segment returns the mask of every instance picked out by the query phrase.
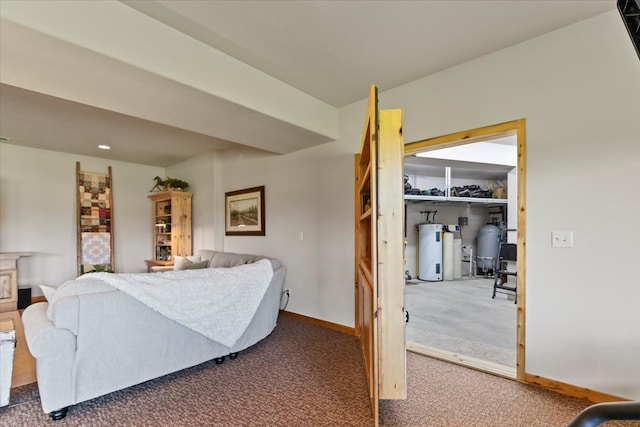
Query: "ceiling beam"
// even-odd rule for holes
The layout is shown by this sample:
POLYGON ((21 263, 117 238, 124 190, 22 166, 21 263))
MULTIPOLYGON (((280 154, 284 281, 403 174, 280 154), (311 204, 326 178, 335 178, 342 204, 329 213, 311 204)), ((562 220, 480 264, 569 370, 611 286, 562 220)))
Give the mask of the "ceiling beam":
POLYGON ((119 2, 34 2, 7 2, 2 4, 2 59, 0 77, 3 83, 157 122, 278 153, 289 152, 337 139, 338 129, 337 109, 143 14, 119 2), (269 129, 269 134, 259 134, 263 129, 269 129))

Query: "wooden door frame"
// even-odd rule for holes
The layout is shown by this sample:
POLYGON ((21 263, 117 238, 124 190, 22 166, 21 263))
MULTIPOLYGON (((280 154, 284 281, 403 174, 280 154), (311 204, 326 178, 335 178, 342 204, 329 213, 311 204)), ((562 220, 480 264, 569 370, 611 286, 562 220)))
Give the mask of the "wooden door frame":
MULTIPOLYGON (((517 135, 517 235, 517 269, 518 275, 517 292, 516 339, 516 374, 515 379, 521 382, 525 382, 525 343, 526 287, 526 118, 511 121, 427 139, 405 144, 404 157, 435 148, 440 149, 464 145, 510 135, 517 135)), ((499 375, 506 376, 503 372, 464 358, 458 358, 442 357, 448 361, 499 375)), ((438 357, 437 353, 429 355, 438 357)))
POLYGON ((403 182, 404 144, 402 133, 402 109, 377 110, 377 87, 371 85, 369 100, 361 142, 360 152, 355 157, 355 325, 355 329, 360 341, 363 356, 375 426, 379 426, 379 399, 406 399, 406 331, 405 327, 403 237, 404 190, 403 182))
POLYGON ((377 204, 377 165, 379 129, 377 98, 377 88, 371 85, 359 151, 355 156, 355 275, 355 329, 360 341, 373 417, 375 427, 379 426, 379 395, 378 332, 377 313, 378 299, 377 252, 375 248, 377 240, 376 208, 377 204), (368 205, 364 198, 368 199, 368 205))

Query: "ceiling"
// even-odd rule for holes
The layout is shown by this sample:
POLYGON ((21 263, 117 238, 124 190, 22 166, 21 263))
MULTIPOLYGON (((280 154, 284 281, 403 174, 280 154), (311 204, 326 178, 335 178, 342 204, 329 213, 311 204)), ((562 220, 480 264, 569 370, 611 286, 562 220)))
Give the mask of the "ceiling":
MULTIPOLYGON (((615 1, 536 0, 380 1, 123 1, 119 4, 127 16, 153 19, 181 33, 197 48, 213 48, 284 84, 283 88, 312 100, 331 116, 332 111, 365 98, 370 84, 375 83, 382 92, 616 8, 615 1)), ((128 77, 157 90, 162 87, 184 103, 170 116, 137 114, 124 108, 90 101, 82 95, 98 89, 88 84, 73 97, 57 96, 40 89, 35 70, 30 84, 26 77, 10 80, 8 71, 0 73, 0 135, 13 144, 166 167, 209 150, 258 149, 278 153, 285 153, 334 140, 338 130, 325 132, 304 124, 304 116, 293 119, 228 102, 222 103, 210 114, 185 114, 196 104, 200 110, 213 108, 217 100, 179 82, 137 67, 117 63, 117 56, 48 35, 44 37, 35 26, 30 28, 28 15, 17 26, 12 1, 4 0, 0 4, 3 28, 0 62, 12 61, 14 52, 33 49, 33 55, 44 55, 45 49, 35 50, 34 46, 55 42, 60 50, 64 47, 69 74, 88 63, 104 62, 103 75, 92 84, 105 86, 117 71, 119 80, 128 77), (101 142, 119 148, 104 152, 95 148, 101 142)), ((160 109, 166 100, 158 98, 147 105, 148 110, 160 109)), ((276 107, 280 100, 273 96, 271 101, 276 107)), ((132 94, 123 92, 122 99, 132 94)), ((139 33, 140 40, 148 35, 139 33)))

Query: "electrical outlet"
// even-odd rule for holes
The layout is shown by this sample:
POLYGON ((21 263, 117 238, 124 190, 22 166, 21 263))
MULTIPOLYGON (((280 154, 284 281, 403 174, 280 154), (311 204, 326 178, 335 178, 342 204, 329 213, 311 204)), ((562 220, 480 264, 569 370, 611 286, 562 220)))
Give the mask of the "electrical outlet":
POLYGON ((469 225, 468 224, 468 217, 458 217, 458 225, 463 226, 469 225))
POLYGON ((573 247, 573 231, 552 231, 552 247, 563 248, 569 248, 573 247))

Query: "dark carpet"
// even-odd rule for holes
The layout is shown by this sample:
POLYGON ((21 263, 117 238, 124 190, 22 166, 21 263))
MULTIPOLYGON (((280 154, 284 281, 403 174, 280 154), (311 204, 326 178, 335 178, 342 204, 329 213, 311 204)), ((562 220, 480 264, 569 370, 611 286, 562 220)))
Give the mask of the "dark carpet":
MULTIPOLYGON (((348 335, 281 316, 277 328, 268 338, 221 365, 210 362, 166 376, 71 407, 65 420, 53 422, 41 410, 36 384, 12 389, 10 405, 0 409, 0 426, 339 426, 373 426, 358 339, 348 335)), ((563 426, 582 409, 590 403, 415 354, 408 352, 408 399, 404 401, 382 401, 380 425, 387 426, 563 426)), ((603 427, 622 426, 640 426, 640 423, 605 423, 603 427)))

